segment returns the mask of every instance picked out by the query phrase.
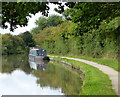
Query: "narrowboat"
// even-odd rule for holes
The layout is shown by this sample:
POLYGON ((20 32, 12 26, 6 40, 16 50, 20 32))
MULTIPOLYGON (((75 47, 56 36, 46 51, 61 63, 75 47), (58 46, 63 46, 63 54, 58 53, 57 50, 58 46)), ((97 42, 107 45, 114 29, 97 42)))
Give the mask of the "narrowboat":
POLYGON ((32 48, 31 50, 30 48, 29 55, 29 60, 33 61, 46 60, 50 60, 50 58, 48 57, 45 49, 32 48))

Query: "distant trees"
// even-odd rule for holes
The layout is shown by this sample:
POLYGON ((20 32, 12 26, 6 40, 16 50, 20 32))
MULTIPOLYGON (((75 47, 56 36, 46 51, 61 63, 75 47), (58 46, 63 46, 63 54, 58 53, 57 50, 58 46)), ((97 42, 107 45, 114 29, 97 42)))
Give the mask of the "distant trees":
POLYGON ((28 31, 25 32, 19 35, 23 40, 25 44, 26 47, 34 47, 35 45, 35 41, 34 41, 32 36, 30 32, 28 31))
POLYGON ((24 53, 28 51, 29 47, 31 47, 35 46, 35 43, 33 39, 31 34, 28 32, 24 32, 26 33, 22 33, 21 35, 14 35, 14 36, 10 34, 5 34, 1 35, 2 39, 2 54, 15 54, 24 53))
POLYGON ((54 15, 52 15, 47 18, 42 16, 43 17, 41 17, 37 20, 36 20, 35 24, 36 22, 37 27, 33 28, 31 32, 32 34, 35 33, 33 34, 38 33, 45 28, 51 26, 56 26, 62 23, 63 21, 62 16, 54 15))
MULTIPOLYGON (((64 55, 68 54, 77 55, 81 55, 93 57, 105 57, 116 58, 119 48, 119 44, 120 36, 119 32, 120 28, 120 24, 118 23, 120 19, 120 2, 91 2, 68 2, 64 4, 70 8, 66 10, 64 10, 64 5, 62 5, 62 3, 55 2, 54 4, 58 4, 59 5, 58 9, 54 9, 58 12, 63 14, 67 20, 64 21, 61 16, 58 16, 54 15, 47 18, 48 17, 40 17, 36 22, 37 27, 33 29, 32 30, 31 32, 34 37, 34 40, 31 35, 31 34, 27 32, 19 36, 24 41, 24 45, 28 47, 33 46, 36 44, 40 46, 42 48, 47 49, 49 53, 54 54, 64 54, 64 55)), ((11 24, 13 28, 15 29, 13 26, 27 24, 25 20, 24 21, 25 17, 21 18, 19 22, 12 20, 11 16, 15 16, 17 5, 13 13, 12 11, 12 15, 10 16, 4 17, 6 18, 2 20, 4 28, 6 26, 4 25, 8 20, 10 24, 13 21, 15 22, 11 24), (21 22, 21 24, 18 23, 21 22)), ((11 10, 5 9, 9 7, 10 3, 9 2, 7 6, 5 2, 4 8, 1 10, 5 11, 5 15, 8 11, 9 14, 11 10)), ((36 8, 36 9, 32 10, 33 9, 29 10, 30 6, 29 7, 28 13, 34 13, 35 15, 37 8, 38 7, 33 7, 36 8)), ((6 37, 10 40, 9 42, 13 41, 11 39, 9 34, 8 36, 4 36, 6 37)), ((4 43, 11 47, 14 45, 10 43, 8 43, 10 44, 4 43)), ((28 4, 29 3, 23 3, 23 5, 26 4, 24 8, 26 8, 28 4)), ((15 17, 17 20, 17 16, 19 20, 19 18, 18 13, 15 17)), ((8 41, 5 37, 3 42, 8 41)), ((47 3, 40 3, 42 4, 46 6, 47 3)), ((20 5, 22 5, 21 2, 20 5)), ((29 14, 25 15, 28 16, 28 15, 29 14)), ((6 50, 5 47, 4 50, 6 50)), ((26 9, 25 10, 27 13, 26 9)), ((44 13, 45 9, 43 12, 44 13)))
POLYGON ((24 41, 22 40, 23 39, 17 36, 13 36, 10 34, 5 34, 3 35, 2 36, 2 54, 8 54, 21 53, 23 52, 23 49, 25 45, 24 46, 24 41))
POLYGON ((48 17, 47 22, 47 26, 56 26, 62 23, 63 21, 62 16, 54 15, 52 15, 48 17))
POLYGON ((45 17, 41 17, 37 20, 36 20, 35 24, 39 27, 39 30, 43 30, 46 26, 47 28, 47 19, 45 17))
POLYGON ((120 37, 119 32, 120 24, 118 23, 120 18, 120 3, 110 2, 100 2, 102 3, 94 2, 80 2, 73 4, 73 6, 63 12, 64 15, 67 20, 59 25, 52 27, 47 27, 42 30, 41 33, 36 34, 35 36, 35 40, 37 44, 43 48, 48 50, 49 53, 54 54, 60 54, 64 55, 68 54, 73 55, 79 55, 93 57, 98 57, 117 58, 117 56, 119 48, 119 43, 120 37))
POLYGON ((120 17, 116 17, 109 22, 108 23, 105 21, 102 22, 98 29, 93 29, 91 33, 84 33, 82 36, 74 34, 76 33, 76 30, 77 24, 69 21, 64 22, 61 24, 55 27, 48 27, 42 30, 41 33, 34 35, 34 39, 35 39, 37 45, 38 45, 42 48, 47 49, 48 53, 50 54, 67 55, 76 55, 80 56, 80 55, 84 56, 95 57, 99 58, 102 57, 113 58, 117 58, 117 54, 118 54, 119 47, 118 43, 120 38, 119 37, 119 31, 120 25, 118 25, 118 20, 119 22, 120 17))

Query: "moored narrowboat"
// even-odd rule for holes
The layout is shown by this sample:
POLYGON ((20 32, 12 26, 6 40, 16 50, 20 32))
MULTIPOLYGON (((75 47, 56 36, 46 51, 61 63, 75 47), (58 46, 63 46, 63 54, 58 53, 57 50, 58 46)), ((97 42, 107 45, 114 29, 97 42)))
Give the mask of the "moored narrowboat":
POLYGON ((35 61, 44 60, 50 60, 50 59, 47 55, 47 53, 45 49, 32 48, 31 50, 30 48, 29 55, 29 60, 35 61))

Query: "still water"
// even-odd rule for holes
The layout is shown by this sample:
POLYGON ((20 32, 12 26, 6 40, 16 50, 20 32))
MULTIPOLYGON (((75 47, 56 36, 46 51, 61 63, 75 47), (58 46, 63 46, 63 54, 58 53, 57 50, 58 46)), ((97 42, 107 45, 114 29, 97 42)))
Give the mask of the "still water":
POLYGON ((3 56, 2 59, 2 64, 0 64, 2 68, 2 69, 0 72, 0 96, 3 95, 77 95, 80 93, 82 84, 82 81, 80 77, 80 74, 66 67, 59 63, 49 62, 32 62, 28 60, 27 56, 23 55, 11 55, 9 56, 3 56))

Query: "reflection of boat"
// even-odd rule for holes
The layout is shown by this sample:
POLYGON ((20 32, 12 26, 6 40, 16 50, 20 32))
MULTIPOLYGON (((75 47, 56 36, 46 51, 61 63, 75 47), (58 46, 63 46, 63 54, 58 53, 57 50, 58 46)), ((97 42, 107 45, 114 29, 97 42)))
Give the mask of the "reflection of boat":
POLYGON ((49 61, 45 60, 43 61, 29 61, 30 67, 31 68, 36 70, 40 70, 44 71, 46 69, 46 65, 47 66, 49 61))
POLYGON ((29 60, 33 61, 46 60, 50 60, 49 57, 48 57, 45 49, 41 49, 33 48, 34 49, 30 49, 29 54, 29 60))

